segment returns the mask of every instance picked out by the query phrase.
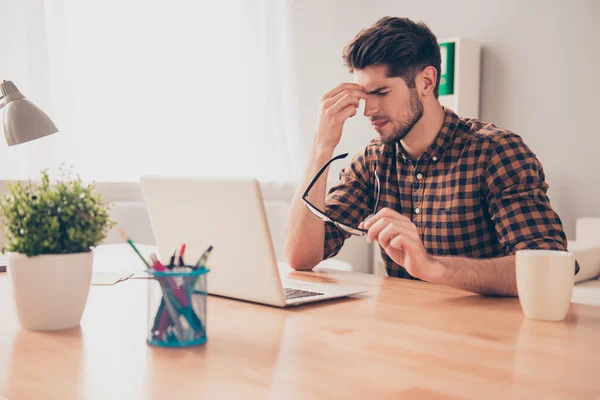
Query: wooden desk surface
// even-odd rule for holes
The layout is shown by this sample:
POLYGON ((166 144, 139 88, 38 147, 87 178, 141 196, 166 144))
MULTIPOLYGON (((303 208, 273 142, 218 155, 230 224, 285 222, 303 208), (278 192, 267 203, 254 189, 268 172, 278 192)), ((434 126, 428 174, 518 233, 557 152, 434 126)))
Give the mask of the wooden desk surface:
MULTIPOLYGON (((600 393, 600 308, 573 303, 566 321, 556 323, 528 320, 523 316, 517 298, 489 298, 431 284, 343 272, 325 271, 321 274, 289 272, 291 277, 319 281, 362 283, 370 289, 367 295, 287 309, 281 309, 210 296, 208 300, 208 342, 203 346, 185 349, 154 348, 146 344, 146 280, 131 280, 107 287, 92 287, 80 328, 54 333, 30 332, 21 329, 15 314, 10 283, 5 274, 0 275, 0 395, 9 399, 147 399, 182 398, 252 398, 295 399, 318 398, 545 398, 597 398, 600 393)), ((136 267, 136 260, 129 253, 105 248, 97 255, 96 266, 136 267)))

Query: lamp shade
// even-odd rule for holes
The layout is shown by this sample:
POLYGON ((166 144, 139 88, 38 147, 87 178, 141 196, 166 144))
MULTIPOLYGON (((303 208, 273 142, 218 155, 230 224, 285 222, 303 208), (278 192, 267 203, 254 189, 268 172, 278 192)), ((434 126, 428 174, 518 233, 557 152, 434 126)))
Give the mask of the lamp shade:
POLYGON ((4 108, 3 128, 7 144, 11 146, 20 144, 44 137, 57 132, 58 130, 56 126, 44 112, 34 104, 25 98, 11 81, 4 81, 0 86, 0 108, 4 108))

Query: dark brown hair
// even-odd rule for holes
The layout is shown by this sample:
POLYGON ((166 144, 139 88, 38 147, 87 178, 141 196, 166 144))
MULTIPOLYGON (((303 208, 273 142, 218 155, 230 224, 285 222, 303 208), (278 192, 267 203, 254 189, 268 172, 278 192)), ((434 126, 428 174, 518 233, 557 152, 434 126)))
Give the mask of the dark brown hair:
POLYGON ((415 88, 415 76, 428 66, 433 66, 437 71, 437 80, 433 94, 438 98, 441 67, 440 48, 436 37, 428 27, 422 22, 416 23, 407 18, 389 17, 383 17, 372 26, 359 32, 353 40, 344 47, 343 56, 344 62, 351 72, 371 66, 386 65, 388 70, 386 74, 390 77, 402 77, 409 88, 415 88))

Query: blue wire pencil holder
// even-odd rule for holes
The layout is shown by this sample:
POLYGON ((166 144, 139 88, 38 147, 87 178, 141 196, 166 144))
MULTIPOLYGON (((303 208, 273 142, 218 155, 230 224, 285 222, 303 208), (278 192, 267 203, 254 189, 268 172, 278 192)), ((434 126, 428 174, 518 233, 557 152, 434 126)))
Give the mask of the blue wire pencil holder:
POLYGON ((206 285, 206 277, 209 269, 202 267, 194 269, 190 267, 176 267, 170 270, 158 271, 151 269, 145 270, 153 279, 149 280, 148 291, 148 330, 147 343, 154 346, 169 347, 186 347, 203 344, 207 341, 206 330, 206 302, 207 298, 206 285))

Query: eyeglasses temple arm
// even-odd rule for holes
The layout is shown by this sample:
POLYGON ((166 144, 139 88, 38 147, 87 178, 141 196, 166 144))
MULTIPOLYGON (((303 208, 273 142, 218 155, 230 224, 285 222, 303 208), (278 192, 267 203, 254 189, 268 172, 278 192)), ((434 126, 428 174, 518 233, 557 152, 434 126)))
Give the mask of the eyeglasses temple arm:
POLYGON ((323 173, 332 162, 346 157, 348 156, 348 153, 343 153, 333 158, 326 163, 319 171, 313 179, 305 191, 302 198, 306 198, 311 189, 323 173))
POLYGON ((376 202, 373 210, 373 214, 377 212, 378 205, 380 198, 381 186, 379 177, 377 173, 377 162, 375 162, 375 166, 374 171, 377 188, 376 193, 376 202))

